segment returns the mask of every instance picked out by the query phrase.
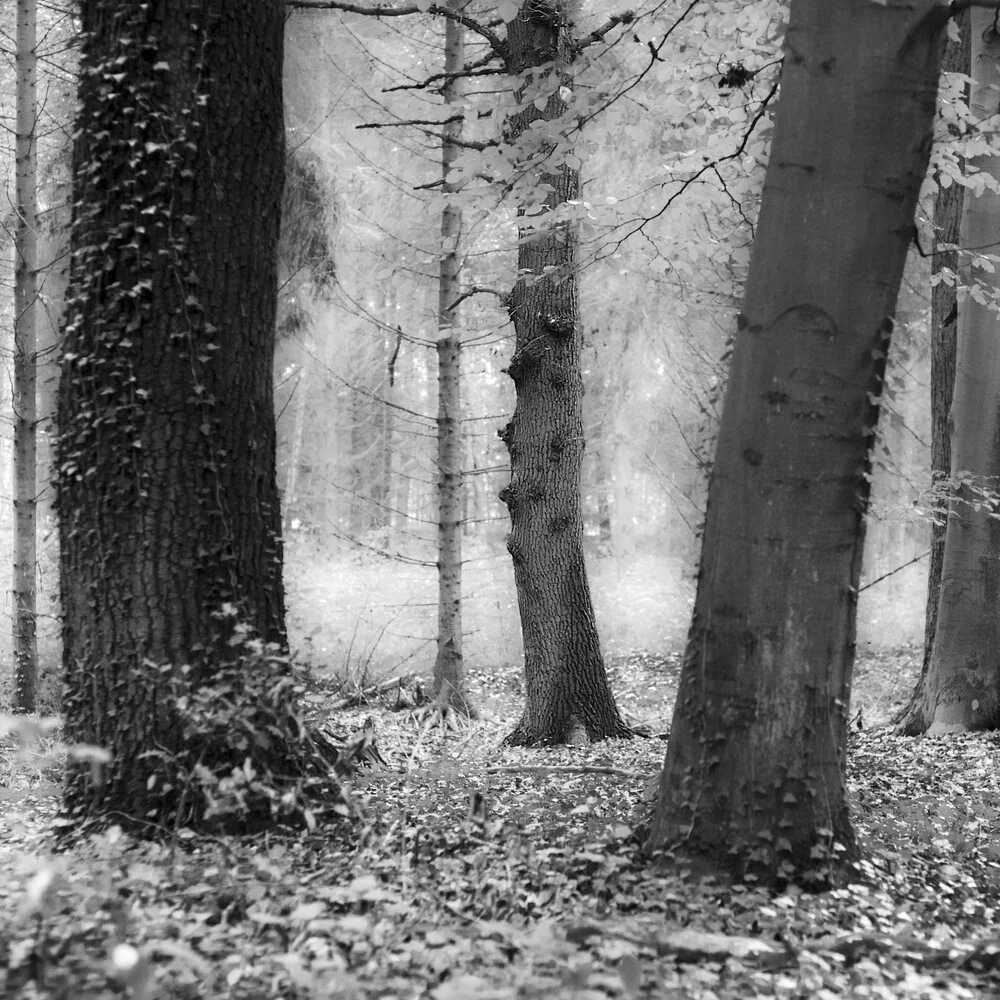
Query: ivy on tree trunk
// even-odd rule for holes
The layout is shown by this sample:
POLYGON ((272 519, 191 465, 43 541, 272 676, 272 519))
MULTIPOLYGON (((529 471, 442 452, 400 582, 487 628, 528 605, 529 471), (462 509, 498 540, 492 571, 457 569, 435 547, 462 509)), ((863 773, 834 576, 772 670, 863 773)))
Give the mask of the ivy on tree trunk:
POLYGON ((76 815, 124 814, 157 820, 172 815, 180 792, 151 783, 159 754, 180 751, 181 724, 173 707, 177 689, 195 694, 245 651, 233 622, 264 642, 285 646, 285 631, 272 379, 279 229, 284 163, 281 72, 284 5, 278 0, 151 0, 140 5, 122 0, 84 0, 80 7, 82 48, 74 168, 72 251, 58 411, 58 501, 67 742, 99 746, 114 756, 97 783, 86 768, 69 765, 65 804, 76 815))

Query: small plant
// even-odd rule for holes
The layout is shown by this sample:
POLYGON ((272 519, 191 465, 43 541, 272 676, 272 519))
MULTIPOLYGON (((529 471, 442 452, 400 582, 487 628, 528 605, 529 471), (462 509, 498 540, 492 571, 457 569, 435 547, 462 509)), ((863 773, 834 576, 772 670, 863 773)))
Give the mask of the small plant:
MULTIPOLYGON (((162 762, 150 781, 162 795, 176 797, 175 822, 178 827, 207 825, 229 831, 260 830, 276 823, 303 824, 312 830, 323 816, 356 816, 360 811, 336 771, 339 751, 322 733, 307 726, 303 712, 307 690, 306 679, 282 650, 251 637, 245 627, 236 625, 231 643, 236 655, 216 668, 213 679, 191 694, 189 684, 180 682, 191 670, 182 666, 169 709, 175 714, 180 731, 179 751, 149 751, 162 762)), ((149 665, 150 671, 165 669, 149 665)))

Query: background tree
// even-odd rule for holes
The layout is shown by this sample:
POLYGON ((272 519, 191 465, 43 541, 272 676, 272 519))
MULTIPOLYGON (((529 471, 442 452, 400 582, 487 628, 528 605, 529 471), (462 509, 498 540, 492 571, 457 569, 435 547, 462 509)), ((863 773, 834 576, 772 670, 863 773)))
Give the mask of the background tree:
POLYGON ((843 772, 871 444, 895 304, 929 152, 946 7, 931 2, 904 9, 864 3, 793 0, 781 79, 782 95, 713 469, 694 613, 648 847, 676 850, 695 864, 776 880, 830 880, 858 852, 846 805, 843 772))
POLYGON ((462 214, 460 206, 448 200, 455 187, 450 177, 451 165, 461 151, 456 140, 460 139, 464 120, 458 74, 464 66, 464 29, 458 21, 448 18, 444 26, 444 79, 441 90, 445 122, 442 126, 442 193, 446 203, 442 206, 437 355, 438 363, 438 396, 437 441, 439 521, 438 560, 439 579, 437 649, 433 677, 435 706, 445 720, 453 713, 463 716, 474 715, 465 682, 462 618, 462 535, 465 513, 463 502, 463 466, 460 305, 462 292, 462 214))
MULTIPOLYGON (((948 131, 936 145, 935 157, 948 159, 934 170, 936 186, 933 214, 934 252, 931 262, 932 286, 931 304, 930 399, 931 427, 930 455, 931 475, 935 481, 947 480, 951 473, 951 408, 954 389, 957 342, 960 225, 966 188, 955 175, 962 175, 962 160, 958 150, 966 138, 969 94, 966 79, 970 72, 970 14, 967 10, 957 12, 954 22, 956 36, 947 39, 942 62, 942 95, 947 113, 944 123, 948 131)), ((930 661, 936 628, 944 550, 946 521, 938 516, 931 523, 923 654, 920 679, 913 696, 895 722, 905 734, 916 735, 922 725, 919 719, 923 684, 930 661)))
MULTIPOLYGON (((162 756, 181 751, 182 727, 173 699, 178 689, 194 696, 247 650, 233 629, 240 622, 262 641, 283 645, 285 632, 271 375, 284 152, 281 89, 283 5, 277 0, 254 4, 157 2, 145 5, 89 0, 81 5, 82 50, 77 137, 74 149, 74 215, 65 345, 59 399, 59 514, 64 635, 65 727, 67 741, 107 748, 114 756, 100 783, 71 763, 65 789, 65 804, 72 813, 165 818, 177 814, 181 790, 155 781, 162 756)), ((205 746, 202 760, 226 755, 221 746, 205 746)))
POLYGON ((995 11, 975 10, 971 14, 972 86, 969 105, 976 128, 976 143, 985 153, 969 159, 965 170, 979 192, 965 196, 959 243, 971 262, 966 274, 971 285, 959 308, 954 393, 949 416, 951 432, 951 483, 954 494, 947 519, 936 626, 929 665, 914 696, 903 731, 913 734, 996 728, 1000 721, 1000 595, 996 583, 1000 569, 1000 528, 995 514, 1000 473, 1000 378, 1000 345, 996 332, 1000 285, 995 269, 1000 257, 994 250, 1000 223, 1000 167, 993 144, 1000 119, 1000 68, 1000 34, 995 25, 995 11))
POLYGON ((14 608, 13 637, 15 672, 15 709, 22 712, 35 711, 38 677, 36 610, 36 513, 37 509, 36 450, 37 407, 36 402, 36 343, 38 193, 37 189, 36 8, 35 0, 18 0, 16 43, 17 98, 16 129, 15 281, 14 294, 14 523, 13 594, 14 608))
POLYGON ((532 185, 535 205, 522 203, 518 211, 519 239, 516 281, 508 302, 517 337, 508 370, 518 395, 514 415, 500 434, 510 453, 511 481, 500 494, 512 518, 507 544, 512 559, 523 635, 526 694, 524 715, 506 741, 513 746, 564 743, 582 730, 590 741, 632 735, 619 714, 605 672, 583 554, 580 479, 584 448, 582 406, 582 332, 577 285, 577 234, 571 206, 580 196, 579 171, 558 148, 558 126, 548 125, 566 114, 571 82, 567 69, 574 53, 568 11, 561 4, 530 0, 507 26, 508 69, 523 82, 516 98, 519 108, 505 123, 505 142, 519 145, 523 173, 514 183, 532 185))

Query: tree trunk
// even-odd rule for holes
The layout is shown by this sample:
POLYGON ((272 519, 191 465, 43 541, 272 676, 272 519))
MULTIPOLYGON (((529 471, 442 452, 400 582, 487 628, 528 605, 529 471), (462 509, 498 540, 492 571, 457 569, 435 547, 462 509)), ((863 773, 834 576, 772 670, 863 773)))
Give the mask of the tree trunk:
MULTIPOLYGON (((943 276, 932 288, 930 405, 931 415, 931 472, 935 483, 951 474, 951 411, 955 380, 958 313, 957 289, 959 269, 958 252, 947 247, 958 246, 966 187, 953 182, 948 187, 939 186, 934 207, 935 251, 931 265, 932 275, 943 276)), ((899 734, 916 735, 926 730, 924 689, 935 636, 940 596, 945 543, 945 522, 932 523, 925 621, 924 653, 921 674, 910 701, 895 720, 899 734)), ((969 10, 958 12, 955 19, 960 35, 959 41, 947 41, 942 62, 942 72, 970 74, 970 19, 969 10)))
POLYGON ((37 208, 36 157, 36 0, 18 0, 16 37, 16 194, 14 321, 14 390, 13 394, 14 446, 13 654, 15 671, 14 710, 26 713, 35 712, 38 680, 36 616, 36 496, 36 449, 37 409, 36 400, 37 208))
POLYGON ((301 354, 302 359, 294 388, 294 398, 293 423, 285 481, 283 504, 283 532, 289 531, 293 520, 302 513, 303 507, 297 496, 300 470, 303 453, 303 444, 309 393, 309 366, 311 362, 312 346, 308 335, 304 335, 305 349, 301 354))
POLYGON ((612 550, 612 533, 610 497, 612 493, 612 481, 604 451, 609 446, 603 421, 599 426, 596 437, 595 449, 595 486, 600 546, 603 555, 608 555, 612 550))
MULTIPOLYGON (((937 733, 997 728, 1000 724, 1000 522, 993 511, 1000 483, 1000 345, 995 308, 970 295, 963 300, 958 320, 958 345, 951 419, 951 474, 964 480, 950 506, 946 531, 936 631, 928 670, 905 731, 937 733)), ((1000 35, 993 25, 994 12, 975 10, 971 18, 972 70, 973 84, 969 105, 982 133, 995 132, 1000 122, 1000 68, 1000 35)), ((1000 225, 1000 194, 988 185, 980 195, 965 197, 961 228, 961 245, 973 252, 993 248, 1000 225)), ((992 269, 972 268, 973 281, 989 298, 1000 292, 1000 276, 992 269)), ((971 168, 1000 184, 1000 159, 988 154, 970 161, 971 168)))
POLYGON ((504 137, 509 145, 539 143, 533 154, 526 148, 525 182, 548 186, 541 214, 526 215, 519 207, 518 279, 509 297, 509 308, 517 339, 508 371, 518 393, 515 414, 500 434, 510 453, 511 481, 501 494, 512 520, 507 545, 512 557, 525 651, 526 703, 521 721, 506 742, 512 745, 546 745, 579 739, 584 732, 591 741, 632 735, 618 713, 604 669, 582 549, 582 522, 580 485, 583 450, 581 351, 582 341, 576 274, 577 231, 571 219, 556 220, 555 212, 580 195, 579 172, 568 163, 552 164, 558 139, 524 135, 534 122, 556 120, 568 110, 560 91, 572 53, 572 40, 563 6, 543 0, 528 0, 508 27, 508 71, 513 75, 555 63, 559 73, 546 80, 548 68, 529 75, 525 86, 538 85, 550 91, 541 110, 542 97, 524 99, 525 106, 507 120, 504 137))
POLYGON ((225 0, 86 0, 81 4, 82 56, 74 165, 72 253, 59 404, 59 508, 64 642, 66 741, 104 747, 114 755, 99 784, 80 765, 69 765, 64 799, 71 814, 140 816, 157 821, 176 814, 178 791, 151 785, 161 754, 181 752, 181 725, 172 705, 176 689, 195 694, 212 681, 221 665, 244 661, 236 625, 283 649, 285 637, 272 375, 275 330, 277 258, 284 159, 281 76, 284 8, 280 0, 240 4, 225 0))
POLYGON ((693 868, 749 876, 767 882, 829 883, 858 852, 847 809, 843 772, 865 515, 869 491, 869 458, 895 304, 930 146, 946 7, 927 3, 889 7, 856 0, 792 0, 776 127, 712 474, 696 601, 648 848, 672 851, 693 868))
MULTIPOLYGON (((438 311, 438 415, 437 419, 438 503, 438 616, 437 651, 433 678, 436 709, 443 713, 452 711, 464 716, 474 715, 466 688, 463 654, 462 595, 463 451, 461 377, 461 339, 459 320, 462 268, 462 213, 459 205, 446 199, 456 188, 449 178, 453 162, 460 155, 461 117, 442 126, 442 193, 446 200, 441 217, 441 250, 438 311)), ((463 26, 451 19, 446 19, 444 74, 457 74, 464 64, 463 26)), ((458 78, 451 75, 441 89, 446 110, 461 96, 458 78)))

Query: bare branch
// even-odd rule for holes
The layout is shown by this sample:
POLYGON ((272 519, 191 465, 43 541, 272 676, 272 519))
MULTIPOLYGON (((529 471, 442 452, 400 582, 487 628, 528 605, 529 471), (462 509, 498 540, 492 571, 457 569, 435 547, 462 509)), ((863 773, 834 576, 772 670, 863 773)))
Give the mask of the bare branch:
POLYGON ((498 766, 485 768, 487 774, 514 773, 565 774, 604 774, 633 779, 644 779, 650 777, 649 773, 623 770, 611 767, 591 766, 560 766, 525 765, 521 766, 498 766))
MULTIPOLYGON (((418 83, 402 84, 387 88, 383 88, 382 93, 389 93, 398 91, 426 89, 440 81, 446 83, 454 79, 493 76, 503 74, 504 70, 498 67, 490 67, 481 69, 474 69, 470 68, 458 73, 438 73, 430 76, 418 83)), ((490 56, 488 61, 492 61, 494 57, 490 56)))
POLYGON ((492 30, 474 18, 446 7, 432 4, 424 10, 415 4, 397 7, 380 5, 372 6, 364 6, 337 0, 286 0, 286 7, 297 9, 331 9, 380 18, 406 16, 424 13, 456 20, 469 30, 485 39, 497 56, 505 61, 507 47, 505 42, 492 30))
POLYGON ((590 45, 602 40, 608 32, 618 25, 629 25, 635 21, 636 17, 634 11, 628 10, 617 15, 613 15, 606 24, 588 34, 574 43, 573 50, 578 52, 590 45))

